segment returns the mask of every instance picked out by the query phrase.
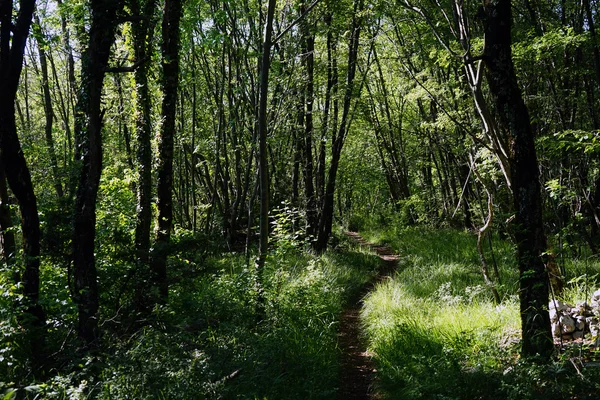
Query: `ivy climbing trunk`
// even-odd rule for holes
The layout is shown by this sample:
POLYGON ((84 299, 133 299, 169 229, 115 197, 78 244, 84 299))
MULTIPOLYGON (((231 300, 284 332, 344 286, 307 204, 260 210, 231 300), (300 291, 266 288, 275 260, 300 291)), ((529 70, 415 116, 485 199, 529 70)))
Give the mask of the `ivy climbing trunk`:
POLYGON ((158 219, 155 243, 150 256, 150 267, 152 274, 153 294, 157 288, 158 302, 164 304, 167 300, 168 294, 167 271, 166 264, 172 227, 173 213, 172 195, 173 187, 173 153, 175 129, 179 72, 180 22, 182 11, 182 0, 165 0, 162 24, 162 66, 163 70, 162 83, 163 94, 162 107, 162 125, 158 142, 158 164, 157 197, 158 219))
MULTIPOLYGON (((134 77, 136 84, 136 108, 135 129, 137 141, 137 186, 136 222, 135 241, 136 263, 137 273, 143 276, 147 275, 149 264, 150 240, 152 217, 151 203, 152 199, 152 156, 151 135, 152 131, 151 118, 151 110, 152 104, 148 83, 148 72, 150 64, 148 58, 151 53, 153 44, 154 22, 153 14, 156 1, 150 0, 143 1, 137 0, 132 0, 130 4, 133 13, 145 17, 139 22, 134 24, 132 28, 134 39, 134 48, 136 60, 139 64, 134 73, 134 77)), ((147 305, 143 294, 145 289, 140 285, 136 296, 138 309, 143 312, 147 305)))
POLYGON ((78 183, 74 205, 72 241, 74 284, 74 300, 78 307, 78 335, 87 348, 95 347, 99 336, 97 315, 99 304, 98 295, 97 272, 95 263, 96 203, 102 168, 102 127, 103 123, 102 98, 102 91, 111 48, 114 41, 118 12, 123 6, 122 1, 106 0, 90 0, 91 20, 88 43, 82 54, 81 65, 81 82, 76 107, 75 130, 75 160, 78 170, 78 183))
POLYGON ((500 125, 509 144, 510 154, 509 162, 513 193, 513 205, 516 212, 514 235, 517 246, 517 260, 520 274, 519 285, 520 308, 522 328, 522 354, 527 357, 536 356, 546 359, 551 355, 553 348, 549 314, 547 308, 549 296, 548 279, 543 257, 546 247, 546 237, 543 228, 541 190, 537 158, 529 115, 518 84, 512 59, 511 46, 511 26, 512 20, 510 0, 484 0, 485 22, 485 36, 484 59, 487 69, 487 79, 499 119, 500 125))

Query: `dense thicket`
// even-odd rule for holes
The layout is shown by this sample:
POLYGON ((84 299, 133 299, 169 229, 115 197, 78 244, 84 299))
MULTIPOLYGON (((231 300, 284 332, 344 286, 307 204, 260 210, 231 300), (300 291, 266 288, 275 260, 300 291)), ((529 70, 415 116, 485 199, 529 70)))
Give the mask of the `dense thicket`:
POLYGON ((365 220, 385 219, 395 212, 403 225, 449 226, 479 231, 480 254, 486 281, 494 288, 481 242, 492 230, 512 239, 517 247, 525 355, 549 356, 552 350, 547 305, 550 280, 557 291, 568 272, 562 268, 561 256, 597 254, 600 248, 600 180, 598 134, 600 119, 600 53, 596 27, 599 2, 504 0, 478 2, 403 0, 393 4, 363 0, 269 1, 128 0, 119 2, 100 0, 2 0, 0 10, 0 226, 2 232, 4 304, 12 304, 20 324, 38 337, 56 334, 78 317, 77 336, 51 340, 43 351, 31 341, 21 356, 33 363, 23 369, 0 368, 17 381, 55 361, 49 356, 68 343, 82 352, 101 348, 102 326, 118 321, 120 333, 145 326, 169 301, 169 286, 183 278, 169 275, 169 255, 179 251, 172 237, 194 247, 199 237, 220 238, 230 252, 245 252, 248 264, 253 264, 260 233, 260 267, 252 289, 259 292, 269 235, 282 235, 277 221, 284 215, 294 238, 319 254, 328 248, 335 224, 358 230, 365 220), (39 301, 40 264, 43 302, 39 301), (47 297, 60 298, 60 308, 47 297))

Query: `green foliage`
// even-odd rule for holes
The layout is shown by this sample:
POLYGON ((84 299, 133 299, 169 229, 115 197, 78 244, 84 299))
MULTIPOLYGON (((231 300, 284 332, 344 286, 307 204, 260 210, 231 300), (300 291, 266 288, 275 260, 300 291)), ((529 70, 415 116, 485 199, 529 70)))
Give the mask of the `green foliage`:
MULTIPOLYGON (((266 318, 258 322, 256 314, 255 270, 248 267, 244 256, 236 253, 222 253, 216 243, 211 246, 210 238, 180 230, 175 236, 169 272, 171 284, 168 305, 157 308, 144 326, 135 328, 128 320, 110 314, 114 321, 105 321, 103 328, 110 339, 110 350, 88 358, 73 357, 69 362, 72 372, 64 372, 38 386, 37 395, 47 399, 83 398, 114 399, 223 398, 326 399, 336 395, 339 352, 337 348, 338 318, 344 304, 356 295, 362 285, 373 277, 380 264, 377 257, 357 250, 342 241, 338 251, 318 256, 306 253, 295 247, 276 248, 268 257, 263 278, 266 318)), ((53 339, 66 335, 73 311, 70 302, 57 299, 51 313, 63 316, 53 322, 56 326, 53 339)), ((66 278, 59 274, 52 277, 52 268, 45 270, 45 280, 54 283, 45 290, 64 294, 67 290, 53 285, 66 278)), ((105 270, 103 279, 118 278, 119 269, 111 268, 105 270)), ((68 345, 64 353, 77 354, 68 345)))

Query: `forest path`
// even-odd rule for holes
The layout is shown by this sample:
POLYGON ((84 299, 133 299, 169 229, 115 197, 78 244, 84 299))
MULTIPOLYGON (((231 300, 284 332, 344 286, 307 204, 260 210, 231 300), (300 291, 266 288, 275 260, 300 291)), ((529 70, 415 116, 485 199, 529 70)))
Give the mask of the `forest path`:
POLYGON ((362 246, 368 247, 379 256, 383 265, 378 274, 362 288, 357 299, 349 304, 342 313, 338 335, 338 344, 342 352, 342 358, 340 380, 340 388, 338 399, 342 400, 375 399, 381 398, 373 391, 373 383, 376 371, 373 366, 372 355, 367 352, 365 343, 361 340, 360 331, 360 322, 359 317, 363 299, 373 288, 376 283, 389 276, 396 269, 399 257, 391 248, 372 244, 368 242, 356 232, 346 232, 347 236, 354 242, 362 246))

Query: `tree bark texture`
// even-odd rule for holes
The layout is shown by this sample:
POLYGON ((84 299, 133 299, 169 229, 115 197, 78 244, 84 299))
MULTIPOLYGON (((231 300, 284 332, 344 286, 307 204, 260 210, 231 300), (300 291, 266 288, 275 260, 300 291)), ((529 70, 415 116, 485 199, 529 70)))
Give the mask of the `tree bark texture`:
POLYGON ((546 249, 546 239, 543 228, 541 192, 538 165, 528 111, 525 105, 517 80, 511 54, 511 0, 484 0, 484 9, 486 17, 484 58, 487 68, 487 79, 502 129, 508 140, 510 151, 510 168, 513 192, 513 203, 516 213, 514 234, 517 246, 517 259, 520 275, 520 286, 519 291, 522 328, 522 355, 527 356, 540 356, 547 359, 551 354, 553 347, 548 310, 548 277, 542 256, 546 249))
MULTIPOLYGON (((150 64, 148 58, 152 50, 154 27, 153 16, 155 1, 151 0, 142 1, 132 0, 131 5, 133 14, 145 16, 143 20, 134 24, 132 29, 134 36, 134 46, 136 62, 141 62, 134 72, 137 96, 135 125, 137 141, 137 194, 135 244, 136 262, 137 273, 146 277, 149 265, 150 239, 152 216, 151 202, 152 198, 152 156, 151 135, 152 131, 151 118, 151 98, 148 85, 148 70, 150 64)), ((138 294, 138 301, 143 302, 141 294, 138 294)), ((145 290, 141 285, 139 290, 145 290)), ((137 304, 143 308, 144 304, 137 304)))
MULTIPOLYGON (((309 237, 313 237, 316 235, 318 223, 317 216, 314 180, 313 139, 313 126, 314 78, 314 55, 315 39, 313 34, 311 34, 308 20, 305 18, 301 23, 303 62, 306 77, 304 98, 305 102, 304 109, 305 113, 304 120, 304 187, 306 206, 306 232, 309 237)), ((300 9, 303 15, 306 11, 307 4, 303 4, 300 9)))
POLYGON ((21 216, 22 241, 24 264, 24 271, 18 278, 23 284, 24 299, 22 305, 27 316, 20 321, 28 331, 28 343, 34 374, 39 374, 44 355, 43 350, 45 315, 39 302, 40 230, 36 197, 34 192, 30 173, 17 134, 15 115, 15 103, 18 86, 23 64, 24 51, 32 19, 35 4, 35 0, 24 0, 20 2, 17 18, 13 25, 13 8, 12 1, 4 0, 0 2, 0 155, 1 165, 11 190, 18 202, 21 216))
POLYGON ((78 324, 78 335, 88 348, 94 347, 99 336, 97 314, 99 308, 97 274, 95 262, 96 210, 96 202, 102 168, 102 120, 103 116, 101 100, 105 74, 112 45, 114 41, 118 12, 123 6, 122 1, 102 0, 91 0, 91 25, 89 33, 89 41, 82 55, 81 82, 76 108, 75 133, 75 151, 78 170, 78 183, 74 207, 72 247, 73 251, 74 291, 74 300, 78 306, 79 317, 78 324))
POLYGON ((157 229, 154 247, 151 253, 150 266, 152 273, 153 290, 158 288, 158 302, 166 303, 168 295, 167 272, 166 264, 172 227, 173 213, 172 195, 173 187, 173 153, 177 104, 177 97, 179 74, 180 23, 182 11, 182 0, 165 0, 162 24, 162 66, 163 70, 162 83, 163 92, 162 111, 162 118, 163 122, 160 133, 158 147, 159 154, 158 159, 157 201, 158 211, 158 218, 157 229))

